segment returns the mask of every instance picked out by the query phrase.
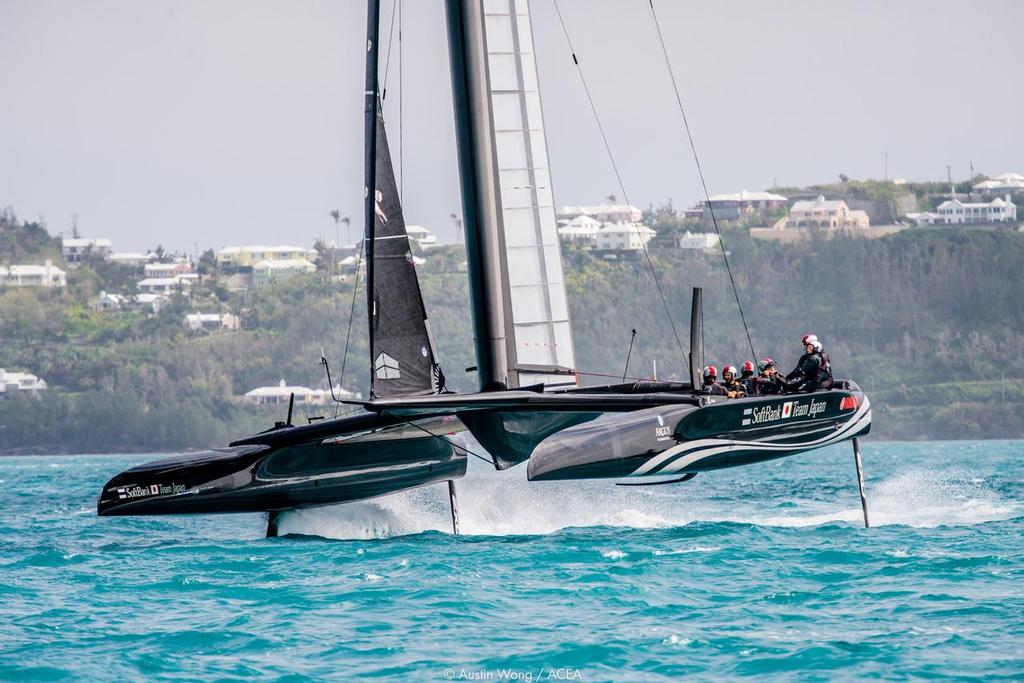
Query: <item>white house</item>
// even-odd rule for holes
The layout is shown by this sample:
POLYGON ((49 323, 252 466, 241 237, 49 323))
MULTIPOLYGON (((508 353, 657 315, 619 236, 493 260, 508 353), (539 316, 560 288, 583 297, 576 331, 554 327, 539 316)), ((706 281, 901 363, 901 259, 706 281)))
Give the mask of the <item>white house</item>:
POLYGON ((1005 198, 997 197, 991 201, 974 203, 961 201, 955 198, 942 202, 938 207, 932 218, 933 224, 968 224, 1012 222, 1016 220, 1016 205, 1011 202, 1010 196, 1006 194, 1005 198))
POLYGON ((1008 193, 1024 192, 1024 175, 1010 172, 998 175, 993 178, 985 180, 973 186, 973 190, 982 194, 989 195, 1004 195, 1008 193))
MULTIPOLYGON (((290 386, 282 379, 277 385, 258 387, 244 394, 244 400, 251 403, 262 405, 288 403, 292 394, 294 394, 296 404, 323 404, 331 401, 331 390, 319 389, 313 389, 303 386, 290 386)), ((335 385, 333 394, 340 399, 362 399, 360 394, 342 389, 340 385, 335 385)))
POLYGON ((196 278, 193 273, 193 276, 181 275, 173 277, 155 278, 147 278, 142 280, 137 283, 137 287, 140 293, 157 294, 167 296, 186 287, 189 287, 196 278))
POLYGON ((718 246, 720 239, 718 235, 714 233, 693 233, 686 231, 685 233, 676 236, 676 244, 679 249, 686 250, 708 251, 713 249, 718 246))
POLYGON ((569 242, 582 246, 592 246, 596 238, 597 233, 601 230, 602 222, 588 215, 581 215, 571 219, 563 221, 557 230, 560 238, 569 242))
POLYGON ((109 255, 107 260, 114 263, 130 267, 137 267, 142 266, 149 262, 153 258, 149 255, 136 252, 117 252, 109 255))
POLYGON ((415 242, 424 250, 438 246, 438 239, 436 235, 423 226, 417 225, 407 225, 406 230, 409 240, 415 242))
POLYGON ((158 313, 162 307, 168 300, 167 295, 152 293, 140 293, 135 295, 133 303, 141 308, 147 309, 154 314, 158 313))
POLYGON ((111 252, 111 240, 104 238, 70 238, 62 237, 62 253, 66 262, 70 264, 77 263, 89 256, 97 256, 101 258, 107 258, 111 252))
POLYGON ((240 329, 240 319, 236 316, 230 313, 219 314, 215 313, 192 313, 185 315, 184 320, 185 327, 191 330, 196 331, 201 329, 210 331, 221 330, 236 330, 240 329))
POLYGON ((632 223, 639 222, 642 218, 643 212, 638 208, 628 204, 605 204, 601 205, 579 206, 562 206, 557 216, 560 221, 569 221, 580 216, 589 216, 602 223, 632 223))
POLYGON ((124 306, 126 298, 122 295, 101 291, 99 295, 92 301, 92 308, 97 311, 104 312, 121 309, 124 306))
POLYGON ((0 285, 23 287, 27 286, 42 287, 66 287, 66 272, 53 264, 50 260, 46 260, 44 265, 12 265, 6 268, 0 266, 0 285))
POLYGON ((46 382, 40 378, 30 373, 14 372, 9 372, 0 367, 0 399, 8 398, 16 394, 37 395, 39 391, 45 390, 47 386, 46 382))
POLYGON ((656 235, 656 231, 645 225, 638 223, 605 223, 595 236, 594 249, 601 251, 641 251, 651 239, 656 235))

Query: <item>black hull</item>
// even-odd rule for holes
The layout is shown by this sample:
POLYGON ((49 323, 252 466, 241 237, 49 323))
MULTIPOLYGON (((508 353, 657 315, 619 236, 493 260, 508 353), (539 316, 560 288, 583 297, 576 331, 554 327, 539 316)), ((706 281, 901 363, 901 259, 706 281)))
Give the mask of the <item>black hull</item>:
POLYGON ((862 392, 852 388, 807 394, 729 399, 716 397, 703 406, 667 406, 620 414, 608 414, 591 422, 569 428, 548 438, 535 449, 529 461, 528 474, 530 480, 560 480, 678 475, 747 465, 812 450, 868 434, 871 423, 870 402, 862 392))
POLYGON ((446 434, 461 426, 450 418, 432 417, 415 426, 370 413, 302 427, 277 430, 238 442, 227 448, 182 455, 137 466, 115 476, 103 488, 97 506, 99 515, 146 515, 278 511, 358 501, 416 487, 463 477, 467 469, 466 453, 447 440, 425 433, 446 434))

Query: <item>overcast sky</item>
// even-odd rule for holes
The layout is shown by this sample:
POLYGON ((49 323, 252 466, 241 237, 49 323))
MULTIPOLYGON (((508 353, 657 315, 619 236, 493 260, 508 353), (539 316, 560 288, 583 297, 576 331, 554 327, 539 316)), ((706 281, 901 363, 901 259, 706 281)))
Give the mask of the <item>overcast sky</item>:
MULTIPOLYGON (((361 229, 364 2, 357 0, 0 0, 0 205, 11 205, 22 218, 44 217, 54 234, 69 229, 73 214, 83 235, 111 237, 116 250, 138 250, 157 245, 189 251, 240 243, 311 243, 318 235, 333 238, 332 208, 353 216, 353 236, 361 229)), ((948 163, 958 179, 976 172, 1024 171, 1024 111, 1019 32, 1024 23, 1024 1, 909 1, 699 2, 655 1, 712 193, 832 181, 842 172, 854 178, 881 178, 886 151, 890 177, 944 180, 948 163)), ((700 191, 645 0, 558 0, 633 203, 642 206, 670 199, 679 207, 699 200, 700 191)), ((442 0, 404 0, 401 70, 394 41, 385 108, 394 155, 398 157, 399 91, 404 97, 402 131, 406 220, 433 228, 445 242, 455 238, 448 214, 460 211, 442 0)), ((557 203, 594 203, 618 189, 550 0, 531 0, 557 203)), ((383 33, 388 34, 392 3, 383 0, 383 33)))

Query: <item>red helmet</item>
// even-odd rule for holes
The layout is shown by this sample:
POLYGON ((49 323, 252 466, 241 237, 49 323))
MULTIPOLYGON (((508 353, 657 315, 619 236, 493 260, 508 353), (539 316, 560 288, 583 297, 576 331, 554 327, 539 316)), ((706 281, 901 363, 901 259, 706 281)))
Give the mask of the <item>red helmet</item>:
POLYGON ((803 336, 801 343, 802 346, 806 346, 809 342, 810 343, 818 341, 817 335, 813 334, 807 334, 803 336))
POLYGON ((750 373, 751 375, 754 371, 754 363, 748 360, 743 363, 742 368, 742 373, 745 374, 750 373))
POLYGON ((737 370, 735 366, 725 365, 722 370, 723 378, 727 373, 731 374, 733 378, 736 378, 737 370))
POLYGON ((767 357, 762 359, 759 363, 759 368, 762 373, 769 368, 777 365, 775 361, 771 357, 767 357))
POLYGON ((713 365, 709 365, 704 368, 703 373, 703 377, 706 382, 709 379, 714 380, 717 376, 717 368, 713 365))

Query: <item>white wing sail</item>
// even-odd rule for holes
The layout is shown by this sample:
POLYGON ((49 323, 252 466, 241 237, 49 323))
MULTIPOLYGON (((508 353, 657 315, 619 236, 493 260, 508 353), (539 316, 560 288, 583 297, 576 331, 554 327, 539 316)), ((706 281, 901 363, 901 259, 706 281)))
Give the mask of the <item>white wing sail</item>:
POLYGON ((573 344, 556 222, 528 0, 483 0, 487 70, 496 179, 500 221, 499 232, 504 244, 503 281, 509 379, 511 386, 525 386, 540 383, 550 386, 576 383, 573 344))

